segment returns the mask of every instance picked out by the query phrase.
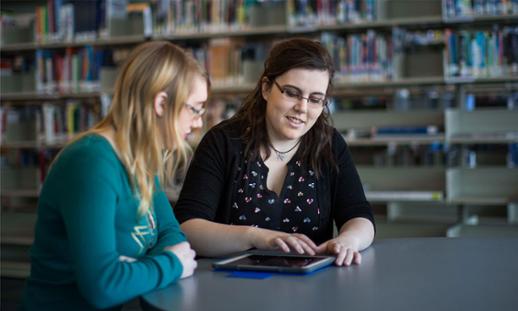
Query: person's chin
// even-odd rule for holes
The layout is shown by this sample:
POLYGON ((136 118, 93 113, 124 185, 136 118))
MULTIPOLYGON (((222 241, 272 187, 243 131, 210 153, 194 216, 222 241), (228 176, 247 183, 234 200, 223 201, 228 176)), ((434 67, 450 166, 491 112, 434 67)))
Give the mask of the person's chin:
POLYGON ((299 139, 304 135, 304 131, 303 130, 299 130, 289 129, 284 131, 284 137, 288 140, 295 140, 299 139))

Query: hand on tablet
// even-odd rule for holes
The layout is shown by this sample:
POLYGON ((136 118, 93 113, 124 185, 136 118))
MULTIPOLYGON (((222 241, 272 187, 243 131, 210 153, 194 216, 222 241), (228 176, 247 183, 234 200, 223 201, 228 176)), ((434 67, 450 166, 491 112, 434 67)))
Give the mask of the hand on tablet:
POLYGON ((318 253, 325 254, 323 253, 329 254, 336 255, 335 265, 339 266, 343 266, 341 265, 349 266, 354 263, 355 264, 361 264, 361 254, 358 249, 358 242, 355 238, 345 237, 340 237, 340 236, 325 242, 318 246, 317 251, 318 253))
POLYGON ((266 250, 279 249, 287 253, 292 251, 299 254, 304 254, 315 255, 316 253, 317 247, 315 243, 305 235, 301 234, 292 234, 260 228, 253 228, 251 240, 253 246, 258 249, 266 250))
POLYGON ((185 278, 191 276, 197 266, 197 262, 194 259, 196 254, 194 250, 190 246, 189 242, 183 242, 170 246, 166 247, 165 250, 174 253, 179 259, 183 267, 183 271, 181 277, 181 278, 185 278))

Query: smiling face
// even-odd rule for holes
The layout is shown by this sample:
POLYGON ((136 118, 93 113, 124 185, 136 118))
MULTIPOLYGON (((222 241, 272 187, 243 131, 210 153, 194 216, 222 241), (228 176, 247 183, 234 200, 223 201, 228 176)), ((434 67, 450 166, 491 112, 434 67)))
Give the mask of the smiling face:
POLYGON ((324 107, 322 101, 325 97, 329 81, 329 73, 326 71, 303 69, 291 69, 278 77, 273 81, 263 83, 262 95, 266 102, 266 126, 271 144, 288 144, 298 141, 302 136, 308 132, 315 123, 322 112, 324 107))

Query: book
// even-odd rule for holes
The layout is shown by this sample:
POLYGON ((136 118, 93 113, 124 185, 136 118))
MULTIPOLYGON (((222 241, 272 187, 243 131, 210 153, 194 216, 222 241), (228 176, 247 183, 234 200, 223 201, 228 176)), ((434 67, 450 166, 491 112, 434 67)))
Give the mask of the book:
POLYGON ((448 28, 445 32, 446 51, 445 72, 446 78, 454 77, 465 78, 494 77, 499 77, 518 74, 518 27, 495 27, 490 31, 476 31, 470 30, 454 31, 448 28))
POLYGON ((152 36, 153 32, 153 21, 151 13, 151 8, 149 3, 139 2, 141 3, 131 3, 127 4, 126 10, 129 18, 131 19, 133 15, 137 15, 137 18, 142 18, 142 25, 143 29, 133 29, 135 33, 142 34, 148 37, 152 36))
POLYGON ((207 63, 208 71, 215 85, 230 85, 242 81, 242 53, 243 45, 242 40, 239 40, 227 38, 218 38, 209 40, 207 55, 207 63))
POLYGON ((54 116, 56 112, 54 111, 56 110, 54 105, 47 103, 42 104, 44 131, 43 140, 47 143, 52 143, 56 141, 55 128, 55 120, 54 116))
POLYGON ((352 81, 356 82, 361 81, 381 81, 391 79, 394 75, 393 57, 394 53, 392 41, 390 37, 372 30, 368 30, 360 34, 351 34, 343 37, 335 33, 323 32, 319 39, 333 57, 336 68, 336 79, 340 81, 352 81))

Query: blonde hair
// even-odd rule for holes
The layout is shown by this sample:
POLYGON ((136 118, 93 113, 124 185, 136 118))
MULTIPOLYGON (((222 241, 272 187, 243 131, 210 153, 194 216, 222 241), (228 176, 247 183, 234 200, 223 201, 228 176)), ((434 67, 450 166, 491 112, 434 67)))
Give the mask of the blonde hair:
POLYGON ((154 179, 157 175, 162 184, 168 183, 181 165, 184 169, 187 164, 190 148, 183 138, 177 121, 185 103, 191 92, 194 79, 198 76, 206 79, 209 88, 208 75, 191 55, 172 43, 164 41, 154 41, 139 45, 131 52, 120 69, 115 85, 111 107, 106 117, 91 129, 77 137, 74 141, 88 134, 101 132, 107 128, 114 127, 114 141, 117 153, 126 170, 135 193, 140 200, 139 214, 144 215, 151 208, 153 195, 156 190, 154 179), (167 100, 162 117, 158 117, 154 108, 154 101, 156 94, 164 91, 167 95, 167 100), (166 129, 161 134, 160 127, 161 126, 166 129))

